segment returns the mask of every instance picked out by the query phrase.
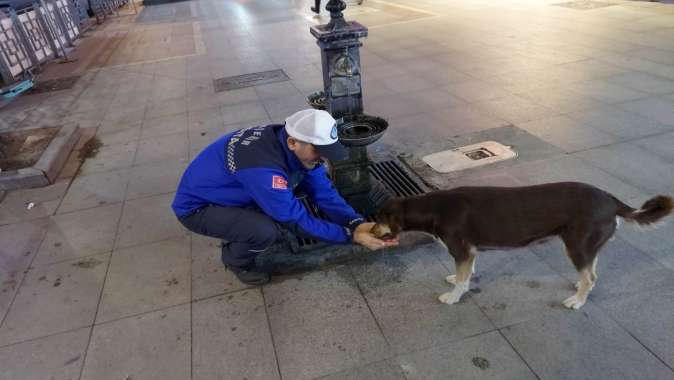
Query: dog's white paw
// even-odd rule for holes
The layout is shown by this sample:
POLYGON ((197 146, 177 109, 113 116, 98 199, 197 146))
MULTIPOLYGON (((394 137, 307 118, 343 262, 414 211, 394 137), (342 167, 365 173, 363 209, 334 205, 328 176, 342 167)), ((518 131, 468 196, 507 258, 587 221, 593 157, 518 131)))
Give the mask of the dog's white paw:
POLYGON ((439 296, 439 301, 443 303, 450 304, 450 305, 459 302, 460 299, 462 294, 455 292, 448 292, 439 296))
POLYGON ((563 301, 564 306, 565 306, 570 309, 574 309, 576 310, 583 306, 585 304, 585 300, 581 300, 576 296, 578 295, 574 295, 570 297, 563 301))
POLYGON ((449 275, 444 279, 450 284, 456 285, 456 275, 449 275))
POLYGON ((580 280, 578 281, 574 284, 575 289, 579 289, 581 285, 581 281, 580 280))

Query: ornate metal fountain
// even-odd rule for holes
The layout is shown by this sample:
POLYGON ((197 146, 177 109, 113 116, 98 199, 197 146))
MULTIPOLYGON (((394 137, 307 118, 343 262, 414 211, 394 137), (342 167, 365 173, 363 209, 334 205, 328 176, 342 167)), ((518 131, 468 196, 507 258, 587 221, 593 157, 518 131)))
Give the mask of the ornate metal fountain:
MULTIPOLYGON (((324 89, 308 96, 307 101, 314 108, 325 109, 338 120, 338 130, 340 141, 349 149, 349 157, 343 161, 331 162, 331 175, 336 187, 349 204, 362 214, 368 216, 375 212, 385 200, 394 194, 401 196, 420 194, 426 190, 392 161, 372 162, 367 155, 367 146, 378 140, 386 131, 388 124, 384 119, 363 114, 362 89, 359 48, 362 44, 358 39, 367 36, 367 28, 356 22, 345 22, 342 12, 347 6, 342 0, 330 0, 326 7, 330 12, 331 20, 328 24, 311 27, 311 31, 321 49, 324 89)), ((272 272, 289 273, 313 269, 326 265, 342 262, 361 255, 367 249, 356 245, 334 245, 290 235, 285 241, 256 256, 256 267, 272 272)), ((306 199, 302 200, 310 213, 321 218, 320 210, 306 199)))
POLYGON ((326 6, 331 18, 328 24, 313 26, 310 30, 321 50, 322 68, 324 89, 309 96, 308 101, 313 107, 328 110, 337 121, 340 141, 349 148, 349 157, 345 160, 331 163, 331 174, 337 188, 351 206, 364 215, 372 214, 390 195, 387 190, 376 180, 370 176, 368 168, 370 161, 367 154, 367 146, 379 139, 386 131, 388 124, 384 119, 363 114, 362 89, 362 79, 359 49, 362 44, 359 39, 367 36, 369 30, 358 22, 345 20, 342 11, 347 7, 343 0, 330 0, 326 6))

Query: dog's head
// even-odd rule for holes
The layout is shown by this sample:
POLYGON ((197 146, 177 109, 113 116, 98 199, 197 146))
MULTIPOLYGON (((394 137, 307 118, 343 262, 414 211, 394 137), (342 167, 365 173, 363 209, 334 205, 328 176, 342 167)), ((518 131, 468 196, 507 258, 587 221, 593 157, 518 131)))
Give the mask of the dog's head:
POLYGON ((395 238, 403 229, 403 221, 404 211, 402 198, 394 198, 385 202, 381 209, 376 213, 375 218, 377 222, 372 229, 372 233, 378 238, 382 239, 395 238))

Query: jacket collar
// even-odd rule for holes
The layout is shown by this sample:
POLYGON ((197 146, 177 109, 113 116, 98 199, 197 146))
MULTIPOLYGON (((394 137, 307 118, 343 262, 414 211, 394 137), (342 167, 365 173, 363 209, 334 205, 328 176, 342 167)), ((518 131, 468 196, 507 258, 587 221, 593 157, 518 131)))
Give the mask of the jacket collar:
POLYGON ((278 139, 284 153, 288 167, 291 172, 297 171, 308 172, 309 170, 302 164, 294 153, 288 147, 287 141, 288 135, 285 129, 284 125, 280 125, 276 132, 278 139))

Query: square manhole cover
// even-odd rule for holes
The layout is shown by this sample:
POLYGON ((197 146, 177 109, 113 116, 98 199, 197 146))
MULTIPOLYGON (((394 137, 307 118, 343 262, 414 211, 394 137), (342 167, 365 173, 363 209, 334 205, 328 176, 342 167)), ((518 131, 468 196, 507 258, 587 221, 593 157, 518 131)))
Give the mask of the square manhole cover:
POLYGON ((281 82, 288 81, 290 79, 283 70, 280 69, 254 73, 216 79, 213 81, 215 92, 220 92, 227 91, 259 85, 281 82))
POLYGON ((3 171, 9 171, 32 167, 40 158, 43 152, 61 128, 59 127, 47 127, 34 129, 13 131, 0 134, 0 168, 3 171))
POLYGON ((579 0, 575 1, 551 4, 552 5, 574 9, 579 10, 588 10, 606 7, 611 6, 617 4, 607 2, 588 0, 579 0))
POLYGON ((446 173, 463 170, 514 158, 517 156, 516 152, 507 146, 494 141, 485 141, 477 144, 473 144, 424 156, 422 160, 437 172, 446 173))
POLYGON ((33 94, 64 90, 71 89, 80 77, 78 76, 70 76, 68 77, 58 78, 49 80, 41 81, 37 81, 35 85, 28 94, 33 94))

